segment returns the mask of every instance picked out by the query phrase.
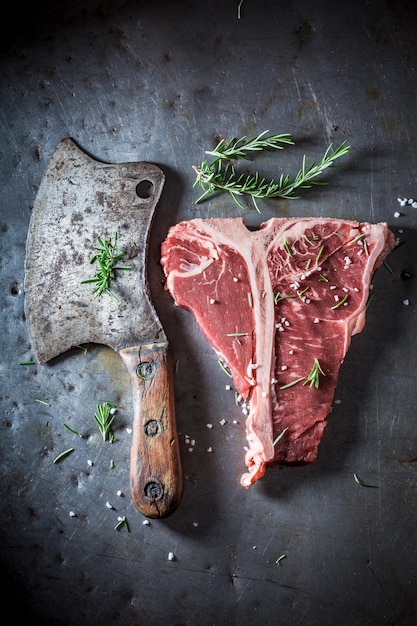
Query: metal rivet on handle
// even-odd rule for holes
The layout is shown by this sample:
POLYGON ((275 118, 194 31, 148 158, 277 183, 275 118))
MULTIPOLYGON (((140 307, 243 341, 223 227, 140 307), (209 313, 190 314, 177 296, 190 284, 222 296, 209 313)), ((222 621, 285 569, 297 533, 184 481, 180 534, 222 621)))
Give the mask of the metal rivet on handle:
POLYGON ((146 424, 145 422, 144 428, 145 434, 151 437, 154 437, 158 435, 162 432, 162 427, 161 423, 157 420, 153 419, 154 420, 149 420, 146 424))
POLYGON ((158 483, 154 481, 151 481, 145 485, 144 491, 146 496, 150 499, 155 500, 160 498, 163 494, 163 487, 158 483))
POLYGON ((142 361, 137 365, 136 372, 137 376, 143 380, 148 380, 152 378, 155 374, 155 365, 154 361, 142 361))

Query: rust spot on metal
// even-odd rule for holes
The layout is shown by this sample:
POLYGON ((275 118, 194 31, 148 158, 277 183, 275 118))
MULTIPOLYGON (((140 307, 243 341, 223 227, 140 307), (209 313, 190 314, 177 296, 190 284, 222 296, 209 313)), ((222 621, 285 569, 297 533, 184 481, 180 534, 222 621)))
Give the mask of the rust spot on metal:
POLYGON ((83 221, 84 217, 82 213, 78 212, 76 213, 74 213, 71 217, 71 223, 74 224, 78 223, 83 221))
POLYGON ((105 194, 101 191, 97 191, 95 195, 97 203, 100 206, 104 206, 105 202, 104 203, 105 198, 105 194))

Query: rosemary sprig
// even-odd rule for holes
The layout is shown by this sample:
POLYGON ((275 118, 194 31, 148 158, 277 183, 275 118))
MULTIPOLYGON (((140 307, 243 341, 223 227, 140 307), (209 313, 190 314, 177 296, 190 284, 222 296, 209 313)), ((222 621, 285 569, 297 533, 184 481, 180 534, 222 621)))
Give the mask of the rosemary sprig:
POLYGON ((74 452, 74 448, 69 448, 58 455, 53 461, 54 465, 55 464, 59 462, 73 452, 74 452))
POLYGON ((281 295, 280 292, 275 293, 277 294, 273 294, 274 299, 274 303, 276 304, 283 300, 287 299, 291 299, 297 297, 294 295, 281 295))
POLYGON ((300 377, 280 387, 281 390, 283 390, 293 386, 304 380, 303 377, 300 377))
POLYGON ((355 481, 359 486, 371 488, 377 488, 377 485, 371 484, 364 482, 355 472, 353 475, 355 481))
POLYGON ((130 530, 127 520, 125 516, 122 517, 119 517, 118 520, 117 524, 114 526, 114 530, 118 530, 122 527, 124 527, 125 531, 129 534, 130 530))
POLYGON ((67 430, 73 434, 79 436, 77 437, 83 438, 83 435, 77 431, 73 429, 65 423, 63 425, 67 430))
POLYGON ((303 385, 310 383, 310 388, 314 386, 316 389, 319 388, 320 380, 320 375, 325 376, 325 374, 317 358, 315 358, 312 368, 309 374, 305 380, 303 385))
POLYGON ((240 0, 238 3, 237 10, 237 19, 240 19, 241 17, 241 7, 243 3, 244 0, 240 0))
POLYGON ((215 160, 210 163, 205 159, 199 167, 192 166, 196 173, 196 177, 193 187, 199 185, 204 190, 195 203, 203 201, 207 196, 219 190, 228 192, 239 207, 244 208, 238 198, 243 195, 247 195, 251 198, 256 210, 260 212, 257 202, 260 199, 269 199, 279 197, 289 199, 296 199, 301 196, 296 195, 296 190, 310 188, 314 185, 326 185, 326 182, 314 180, 328 168, 334 166, 334 161, 350 152, 345 140, 339 147, 333 149, 333 144, 329 145, 324 155, 319 162, 313 161, 307 166, 306 155, 304 155, 301 168, 293 179, 288 175, 282 175, 277 179, 267 180, 257 172, 253 174, 237 173, 234 166, 230 161, 231 157, 223 154, 234 154, 233 159, 239 158, 247 158, 244 150, 242 147, 243 156, 239 155, 240 146, 235 149, 236 143, 220 143, 220 150, 216 149, 211 154, 216 154, 215 160), (226 166, 222 166, 224 161, 228 161, 226 166))
POLYGON ((273 135, 267 135, 269 131, 265 131, 254 137, 248 139, 245 135, 239 139, 234 138, 227 142, 223 139, 219 142, 213 151, 207 151, 205 152, 219 160, 227 160, 231 161, 239 159, 249 160, 248 152, 257 152, 269 149, 283 149, 284 145, 294 145, 290 134, 273 135))
POLYGON ((333 306, 332 305, 331 310, 334 310, 345 304, 346 301, 347 303, 348 295, 347 293, 346 295, 333 306))
POLYGON ((291 257, 293 256, 291 246, 288 240, 286 238, 284 242, 284 247, 288 255, 291 257))
POLYGON ((226 366, 222 360, 218 359, 218 364, 220 368, 223 372, 224 373, 231 378, 232 378, 232 375, 230 371, 227 366, 226 366))
POLYGON ((81 284, 95 283, 96 287, 93 289, 92 293, 95 298, 99 298, 105 291, 112 299, 118 302, 118 299, 110 289, 110 283, 115 277, 115 270, 130 270, 132 266, 116 266, 117 262, 125 256, 125 252, 117 252, 118 233, 116 232, 114 236, 114 241, 97 237, 99 246, 95 247, 96 253, 90 259, 90 264, 98 263, 99 269, 92 278, 81 281, 81 284))
POLYGON ((97 409, 93 416, 98 426, 104 441, 108 440, 111 444, 114 440, 114 435, 112 431, 112 426, 114 419, 114 415, 116 407, 115 405, 109 402, 105 402, 101 405, 97 405, 97 409))
POLYGON ((276 438, 273 442, 273 446, 275 447, 275 446, 283 437, 285 433, 288 429, 290 427, 287 427, 283 429, 283 430, 276 438))
POLYGON ((319 264, 319 261, 323 253, 324 249, 324 245, 322 245, 319 250, 318 254, 317 254, 315 262, 316 266, 319 264))

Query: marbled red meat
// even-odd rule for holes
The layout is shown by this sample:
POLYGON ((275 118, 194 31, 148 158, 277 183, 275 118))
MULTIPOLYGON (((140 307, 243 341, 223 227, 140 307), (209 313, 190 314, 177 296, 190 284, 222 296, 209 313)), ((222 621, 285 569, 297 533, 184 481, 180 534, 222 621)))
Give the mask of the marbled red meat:
POLYGON ((248 446, 245 458, 247 469, 240 481, 246 488, 263 476, 268 465, 283 464, 307 464, 315 460, 331 406, 340 368, 353 335, 363 329, 372 274, 394 246, 394 236, 385 223, 374 224, 327 218, 274 218, 262 224, 258 231, 249 231, 241 218, 219 218, 184 221, 171 228, 161 248, 161 262, 166 278, 166 285, 176 304, 192 312, 202 331, 220 359, 230 371, 237 392, 249 408, 246 426, 248 446), (306 380, 315 362, 321 367, 318 386, 306 380))

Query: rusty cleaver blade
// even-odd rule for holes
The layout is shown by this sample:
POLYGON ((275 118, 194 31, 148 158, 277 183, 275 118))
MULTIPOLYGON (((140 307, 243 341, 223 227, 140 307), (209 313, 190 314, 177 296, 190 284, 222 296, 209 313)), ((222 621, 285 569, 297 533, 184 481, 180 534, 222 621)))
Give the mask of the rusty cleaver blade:
POLYGON ((145 517, 160 518, 170 515, 181 501, 183 486, 178 436, 176 427, 172 369, 166 336, 150 300, 146 276, 146 263, 149 234, 155 208, 160 197, 165 179, 163 172, 156 166, 147 162, 110 164, 93 159, 77 146, 72 139, 66 138, 59 144, 48 165, 40 185, 32 212, 27 241, 25 277, 25 311, 31 345, 41 365, 75 346, 91 342, 109 346, 118 352, 129 374, 132 384, 134 413, 130 468, 131 494, 137 508, 145 517), (98 298, 92 296, 93 284, 81 284, 99 269, 90 264, 99 237, 113 241, 116 231, 118 235, 117 249, 126 253, 120 264, 130 266, 131 270, 117 271, 111 289, 118 301, 105 294, 98 298))

